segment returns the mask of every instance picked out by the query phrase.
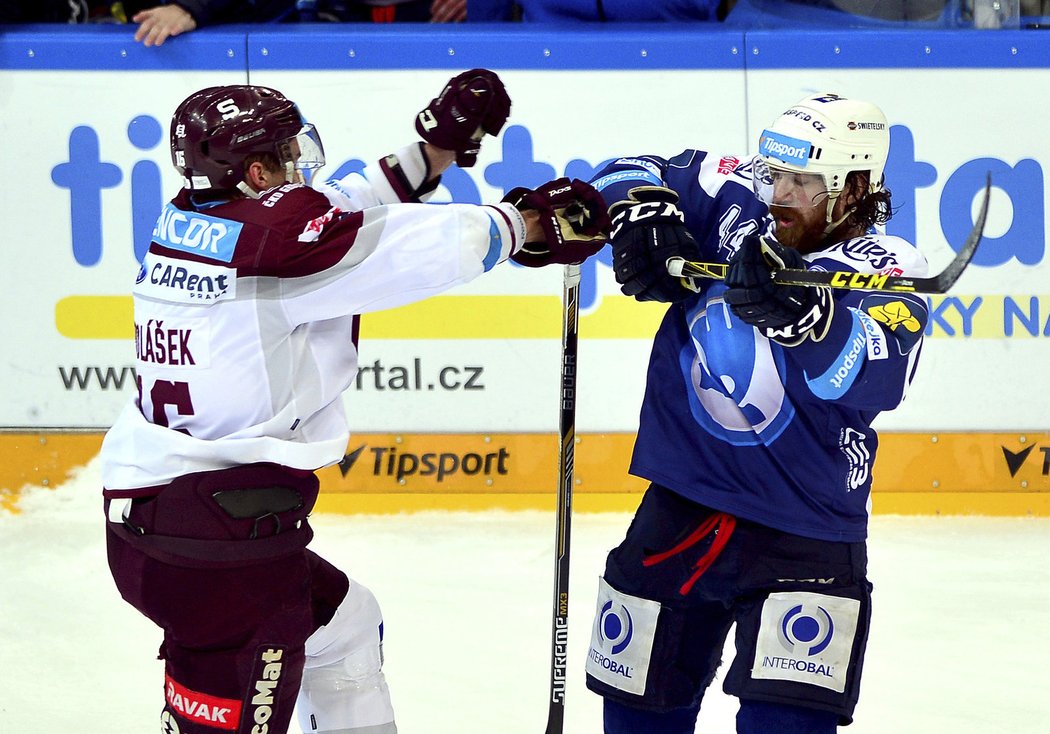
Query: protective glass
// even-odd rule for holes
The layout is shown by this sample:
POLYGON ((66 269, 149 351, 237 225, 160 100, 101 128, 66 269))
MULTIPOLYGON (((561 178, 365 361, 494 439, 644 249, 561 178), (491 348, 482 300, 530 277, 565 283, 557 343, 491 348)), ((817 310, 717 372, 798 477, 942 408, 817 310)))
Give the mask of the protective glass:
POLYGON ((753 162, 753 185, 756 196, 768 206, 777 206, 791 208, 811 208, 827 202, 829 193, 824 176, 818 173, 804 173, 769 164, 763 157, 757 155, 753 162))

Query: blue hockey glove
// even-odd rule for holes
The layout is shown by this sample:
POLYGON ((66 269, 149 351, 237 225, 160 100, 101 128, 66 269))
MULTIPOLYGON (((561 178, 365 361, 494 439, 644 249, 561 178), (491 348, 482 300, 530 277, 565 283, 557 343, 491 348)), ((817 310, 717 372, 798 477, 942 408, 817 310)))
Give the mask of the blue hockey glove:
POLYGON ((670 275, 667 270, 668 259, 678 257, 690 261, 700 259, 699 247, 684 223, 684 215, 677 206, 678 194, 669 188, 653 186, 641 186, 628 190, 628 199, 615 202, 609 210, 612 220, 611 240, 614 273, 623 293, 640 301, 677 302, 692 294, 684 279, 670 275))
POLYGON ((729 288, 725 294, 725 300, 738 318, 758 328, 767 338, 787 346, 795 346, 809 337, 818 342, 826 336, 834 313, 834 303, 830 288, 783 285, 773 282, 772 275, 773 270, 785 268, 806 269, 806 263, 796 250, 784 247, 771 239, 752 235, 747 237, 729 263, 725 281, 729 288))

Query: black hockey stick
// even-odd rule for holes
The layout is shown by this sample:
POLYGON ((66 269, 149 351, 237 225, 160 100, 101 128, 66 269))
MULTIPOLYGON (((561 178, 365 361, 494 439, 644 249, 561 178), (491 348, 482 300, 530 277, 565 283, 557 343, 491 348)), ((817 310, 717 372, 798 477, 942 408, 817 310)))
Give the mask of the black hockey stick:
POLYGON ((556 545, 551 644, 550 697, 546 734, 562 734, 564 725, 567 656, 570 542, 574 464, 575 421, 580 269, 579 265, 565 265, 563 295, 563 327, 561 352, 559 475, 556 515, 556 545))
MULTIPOLYGON (((880 291, 944 294, 953 286, 972 259, 981 240, 986 219, 992 180, 988 175, 983 201, 976 223, 955 258, 939 274, 928 277, 911 277, 872 273, 792 269, 781 269, 773 271, 773 280, 779 284, 806 286, 829 286, 835 288, 880 291)), ((680 258, 670 258, 667 264, 668 272, 674 277, 724 279, 728 266, 724 263, 691 262, 680 258)))

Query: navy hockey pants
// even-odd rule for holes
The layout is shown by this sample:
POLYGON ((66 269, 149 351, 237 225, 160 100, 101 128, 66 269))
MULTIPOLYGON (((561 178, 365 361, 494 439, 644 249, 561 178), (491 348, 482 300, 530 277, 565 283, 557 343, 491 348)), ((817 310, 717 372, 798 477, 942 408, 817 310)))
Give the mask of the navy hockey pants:
POLYGON ((759 732, 772 721, 780 732, 824 733, 850 722, 857 701, 870 617, 870 585, 866 578, 865 543, 838 543, 801 537, 735 518, 700 505, 656 484, 650 486, 622 543, 608 555, 604 578, 614 595, 599 609, 588 667, 587 686, 606 698, 606 734, 643 730, 655 734, 691 732, 706 688, 715 676, 730 628, 736 623, 736 656, 724 680, 724 691, 741 699, 738 732, 759 732), (652 630, 637 629, 643 607, 650 607, 659 604, 652 630), (650 646, 641 657, 626 650, 645 634, 650 646), (639 682, 644 672, 644 692, 628 691, 627 675, 639 682), (592 674, 595 659, 601 662, 601 679, 592 674), (625 684, 617 683, 615 671, 623 671, 625 684))

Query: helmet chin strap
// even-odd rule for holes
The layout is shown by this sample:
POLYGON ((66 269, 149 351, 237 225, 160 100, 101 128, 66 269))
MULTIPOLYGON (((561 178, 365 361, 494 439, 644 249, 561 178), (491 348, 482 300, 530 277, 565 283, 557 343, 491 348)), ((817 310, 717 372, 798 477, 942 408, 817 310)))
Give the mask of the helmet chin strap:
POLYGON ((847 208, 843 215, 836 220, 832 218, 834 217, 833 211, 836 203, 841 192, 829 193, 826 206, 826 225, 824 231, 824 235, 829 235, 836 229, 856 210, 855 206, 847 208))
POLYGON ((247 182, 241 181, 236 185, 236 189, 242 193, 247 197, 253 199, 260 199, 262 192, 255 191, 247 182))

